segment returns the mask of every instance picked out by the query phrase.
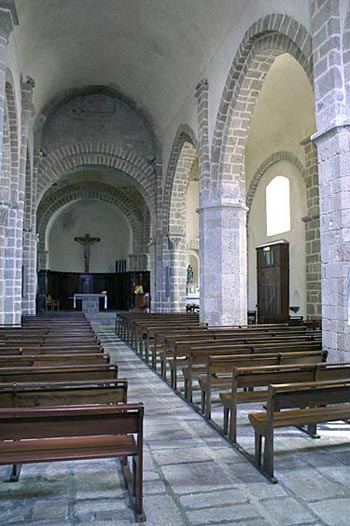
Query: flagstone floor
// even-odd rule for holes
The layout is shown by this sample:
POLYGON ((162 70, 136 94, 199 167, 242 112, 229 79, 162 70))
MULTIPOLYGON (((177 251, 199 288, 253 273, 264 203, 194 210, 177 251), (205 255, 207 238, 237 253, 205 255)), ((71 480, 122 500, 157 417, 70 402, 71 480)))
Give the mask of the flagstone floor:
MULTIPOLYGON (((130 402, 142 401, 145 405, 145 424, 144 506, 149 526, 242 526, 348 526, 350 522, 350 476, 349 427, 344 425, 324 426, 320 440, 314 440, 294 430, 284 430, 276 440, 276 473, 280 483, 272 485, 256 469, 179 397, 114 334, 115 314, 93 317, 92 323, 107 351, 119 365, 119 376, 129 379, 128 398, 130 402)), ((19 483, 0 483, 0 525, 51 526, 93 525, 98 526, 123 526, 135 524, 120 474, 118 461, 104 460, 54 463, 23 466, 19 483)), ((246 414, 241 410, 240 423, 241 443, 250 453, 254 447, 253 436, 246 421, 246 414)), ((1 479, 5 480, 10 469, 0 466, 1 479)))

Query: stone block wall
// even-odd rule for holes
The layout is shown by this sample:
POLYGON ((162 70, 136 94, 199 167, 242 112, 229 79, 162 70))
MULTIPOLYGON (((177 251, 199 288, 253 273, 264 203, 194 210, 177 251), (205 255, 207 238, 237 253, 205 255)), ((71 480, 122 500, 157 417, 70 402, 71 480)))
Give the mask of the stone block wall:
POLYGON ((115 94, 111 95, 105 92, 95 93, 91 90, 85 90, 85 94, 76 96, 62 104, 54 111, 48 117, 43 130, 41 148, 47 154, 67 144, 94 141, 98 138, 99 142, 105 142, 132 149, 136 154, 145 159, 152 160, 156 155, 153 135, 149 125, 136 109, 115 94))

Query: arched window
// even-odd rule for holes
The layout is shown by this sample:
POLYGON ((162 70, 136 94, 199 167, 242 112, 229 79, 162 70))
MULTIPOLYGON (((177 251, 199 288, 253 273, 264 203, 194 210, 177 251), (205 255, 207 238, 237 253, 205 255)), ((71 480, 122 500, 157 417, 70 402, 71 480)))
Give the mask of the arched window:
POLYGON ((266 214, 267 236, 276 235, 290 230, 290 188, 289 179, 283 176, 277 176, 266 186, 266 214))

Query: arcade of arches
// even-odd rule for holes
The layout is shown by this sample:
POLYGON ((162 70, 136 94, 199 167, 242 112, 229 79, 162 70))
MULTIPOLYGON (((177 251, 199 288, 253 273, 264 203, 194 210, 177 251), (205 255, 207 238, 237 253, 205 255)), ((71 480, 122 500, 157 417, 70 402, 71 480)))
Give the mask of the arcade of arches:
POLYGON ((101 240, 91 248, 90 273, 114 273, 116 261, 124 261, 126 271, 149 272, 152 311, 184 310, 188 293, 199 294, 201 320, 213 325, 246 323, 248 311, 256 310, 258 298, 256 248, 281 241, 289 244, 289 302, 304 319, 322 318, 324 345, 336 359, 344 359, 350 347, 349 305, 350 247, 350 151, 350 14, 348 2, 341 0, 220 1, 206 0, 137 2, 138 11, 122 0, 103 0, 104 10, 96 10, 97 0, 0 0, 0 324, 19 324, 22 313, 35 314, 39 271, 84 272, 82 249, 73 239, 88 234, 101 240))

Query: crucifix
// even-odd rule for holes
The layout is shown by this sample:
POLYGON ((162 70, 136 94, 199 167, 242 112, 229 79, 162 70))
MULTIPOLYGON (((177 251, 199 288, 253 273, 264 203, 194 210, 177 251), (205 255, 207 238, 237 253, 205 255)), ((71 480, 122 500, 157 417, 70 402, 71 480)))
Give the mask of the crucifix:
POLYGON ((91 245, 96 242, 100 242, 100 238, 96 237, 91 237, 88 233, 83 237, 75 237, 74 240, 76 241, 84 247, 85 270, 85 273, 89 273, 90 250, 91 245))

